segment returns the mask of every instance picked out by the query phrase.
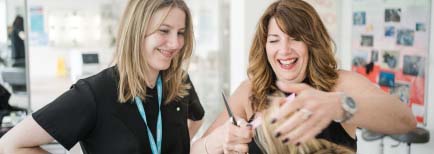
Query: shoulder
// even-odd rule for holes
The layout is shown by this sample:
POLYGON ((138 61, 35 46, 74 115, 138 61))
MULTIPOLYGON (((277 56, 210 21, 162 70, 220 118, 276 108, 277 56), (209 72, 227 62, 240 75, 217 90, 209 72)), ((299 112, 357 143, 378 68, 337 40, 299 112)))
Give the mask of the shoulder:
POLYGON ((240 83, 240 84, 234 92, 234 95, 246 97, 250 96, 251 92, 251 90, 252 84, 250 80, 244 80, 244 81, 240 83))
POLYGON ((118 76, 118 72, 115 66, 113 66, 108 68, 107 68, 96 74, 86 78, 82 79, 83 80, 87 82, 92 85, 95 84, 109 84, 110 82, 117 83, 118 79, 119 80, 118 76))
POLYGON ((252 110, 250 104, 250 103, 251 87, 252 85, 250 80, 246 80, 241 83, 240 84, 231 96, 231 103, 236 104, 234 105, 238 107, 236 108, 242 108, 247 117, 249 114, 250 116, 249 112, 250 114, 252 110))
POLYGON ((87 84, 91 90, 93 92, 98 95, 107 95, 106 91, 107 92, 110 92, 110 95, 115 95, 117 91, 118 83, 119 80, 117 70, 115 66, 113 66, 105 69, 98 73, 92 76, 79 80, 76 84, 80 83, 84 83, 83 82, 87 84))
POLYGON ((185 76, 183 78, 184 83, 191 84, 192 84, 192 83, 191 79, 190 74, 189 74, 185 72, 185 76))

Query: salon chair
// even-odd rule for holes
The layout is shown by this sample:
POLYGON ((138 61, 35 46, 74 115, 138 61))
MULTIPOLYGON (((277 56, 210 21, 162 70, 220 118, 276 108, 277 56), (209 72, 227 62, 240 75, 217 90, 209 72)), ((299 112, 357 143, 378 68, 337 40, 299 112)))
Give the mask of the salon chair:
MULTIPOLYGON (((429 132, 429 131, 423 128, 418 127, 418 128, 415 129, 405 134, 388 135, 392 138, 400 143, 406 143, 408 147, 408 152, 406 153, 410 154, 411 152, 411 144, 420 144, 429 142, 429 137, 430 139, 429 132)), ((397 146, 400 144, 396 145, 397 146)))
POLYGON ((6 68, 2 70, 1 75, 2 78, 4 82, 9 84, 11 86, 12 90, 13 93, 22 92, 26 93, 26 77, 25 68, 16 67, 12 67, 10 68, 6 68))
POLYGON ((383 140, 386 135, 379 133, 371 131, 367 129, 362 129, 362 138, 367 141, 371 141, 380 140, 380 145, 379 154, 383 154, 384 152, 384 144, 383 140))
POLYGON ((5 133, 6 135, 6 132, 10 130, 12 127, 2 127, 3 118, 8 115, 9 115, 10 112, 8 111, 0 110, 0 139, 5 133))

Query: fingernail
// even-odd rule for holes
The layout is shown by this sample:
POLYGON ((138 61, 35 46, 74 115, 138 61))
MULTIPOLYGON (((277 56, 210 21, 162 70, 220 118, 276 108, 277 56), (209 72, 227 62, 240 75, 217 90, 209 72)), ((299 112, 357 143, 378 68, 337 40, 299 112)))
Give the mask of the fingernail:
POLYGON ((298 143, 295 144, 297 147, 300 146, 300 142, 296 142, 298 143))
POLYGON ((295 99, 295 93, 292 93, 292 94, 287 97, 286 96, 286 100, 289 104, 290 103, 295 99))
POLYGON ((271 124, 274 124, 277 120, 278 119, 274 118, 271 120, 271 124))
POLYGON ((280 137, 281 135, 280 131, 279 133, 278 131, 275 135, 276 138, 280 137))
POLYGON ((289 141, 289 138, 286 138, 281 142, 285 144, 286 143, 289 141))

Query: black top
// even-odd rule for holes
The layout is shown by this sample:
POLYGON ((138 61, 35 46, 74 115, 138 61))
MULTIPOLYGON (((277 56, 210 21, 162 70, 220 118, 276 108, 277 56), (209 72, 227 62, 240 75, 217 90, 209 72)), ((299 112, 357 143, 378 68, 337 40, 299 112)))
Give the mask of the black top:
MULTIPOLYGON (((101 72, 94 76, 80 80, 76 83, 66 92, 49 104, 32 115, 36 122, 61 144, 68 150, 78 142, 79 140, 87 153, 136 154, 151 153, 145 124, 142 119, 135 103, 131 101, 125 103, 121 103, 117 101, 118 76, 116 67, 111 67, 101 72)), ((167 154, 172 153, 189 153, 190 147, 190 143, 187 122, 187 118, 193 120, 201 120, 204 114, 204 111, 199 101, 198 97, 190 80, 186 80, 192 85, 188 95, 177 102, 172 102, 161 107, 163 128, 162 133, 162 149, 161 153, 167 154)), ((150 129, 154 137, 156 127, 158 104, 156 88, 152 89, 148 88, 147 91, 148 97, 143 103, 150 129)))
MULTIPOLYGON (((320 134, 315 137, 318 138, 324 139, 337 144, 340 145, 345 146, 356 151, 357 149, 357 145, 356 140, 349 136, 345 130, 341 125, 340 123, 333 122, 332 121, 330 125, 323 130, 320 134)), ((253 141, 248 144, 249 148, 249 154, 262 154, 261 150, 255 142, 256 141, 253 141)))

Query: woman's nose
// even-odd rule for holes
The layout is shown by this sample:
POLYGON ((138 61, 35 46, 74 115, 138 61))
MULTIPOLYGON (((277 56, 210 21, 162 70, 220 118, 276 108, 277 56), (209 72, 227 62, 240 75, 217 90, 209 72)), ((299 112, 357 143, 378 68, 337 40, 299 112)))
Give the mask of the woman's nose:
POLYGON ((291 52, 292 52, 291 40, 290 42, 290 40, 288 41, 282 41, 281 46, 281 51, 283 51, 283 53, 288 54, 291 52))
POLYGON ((178 37, 182 37, 184 36, 180 36, 177 34, 173 34, 168 38, 167 45, 170 49, 177 49, 181 48, 183 44, 182 43, 181 39, 178 37))

